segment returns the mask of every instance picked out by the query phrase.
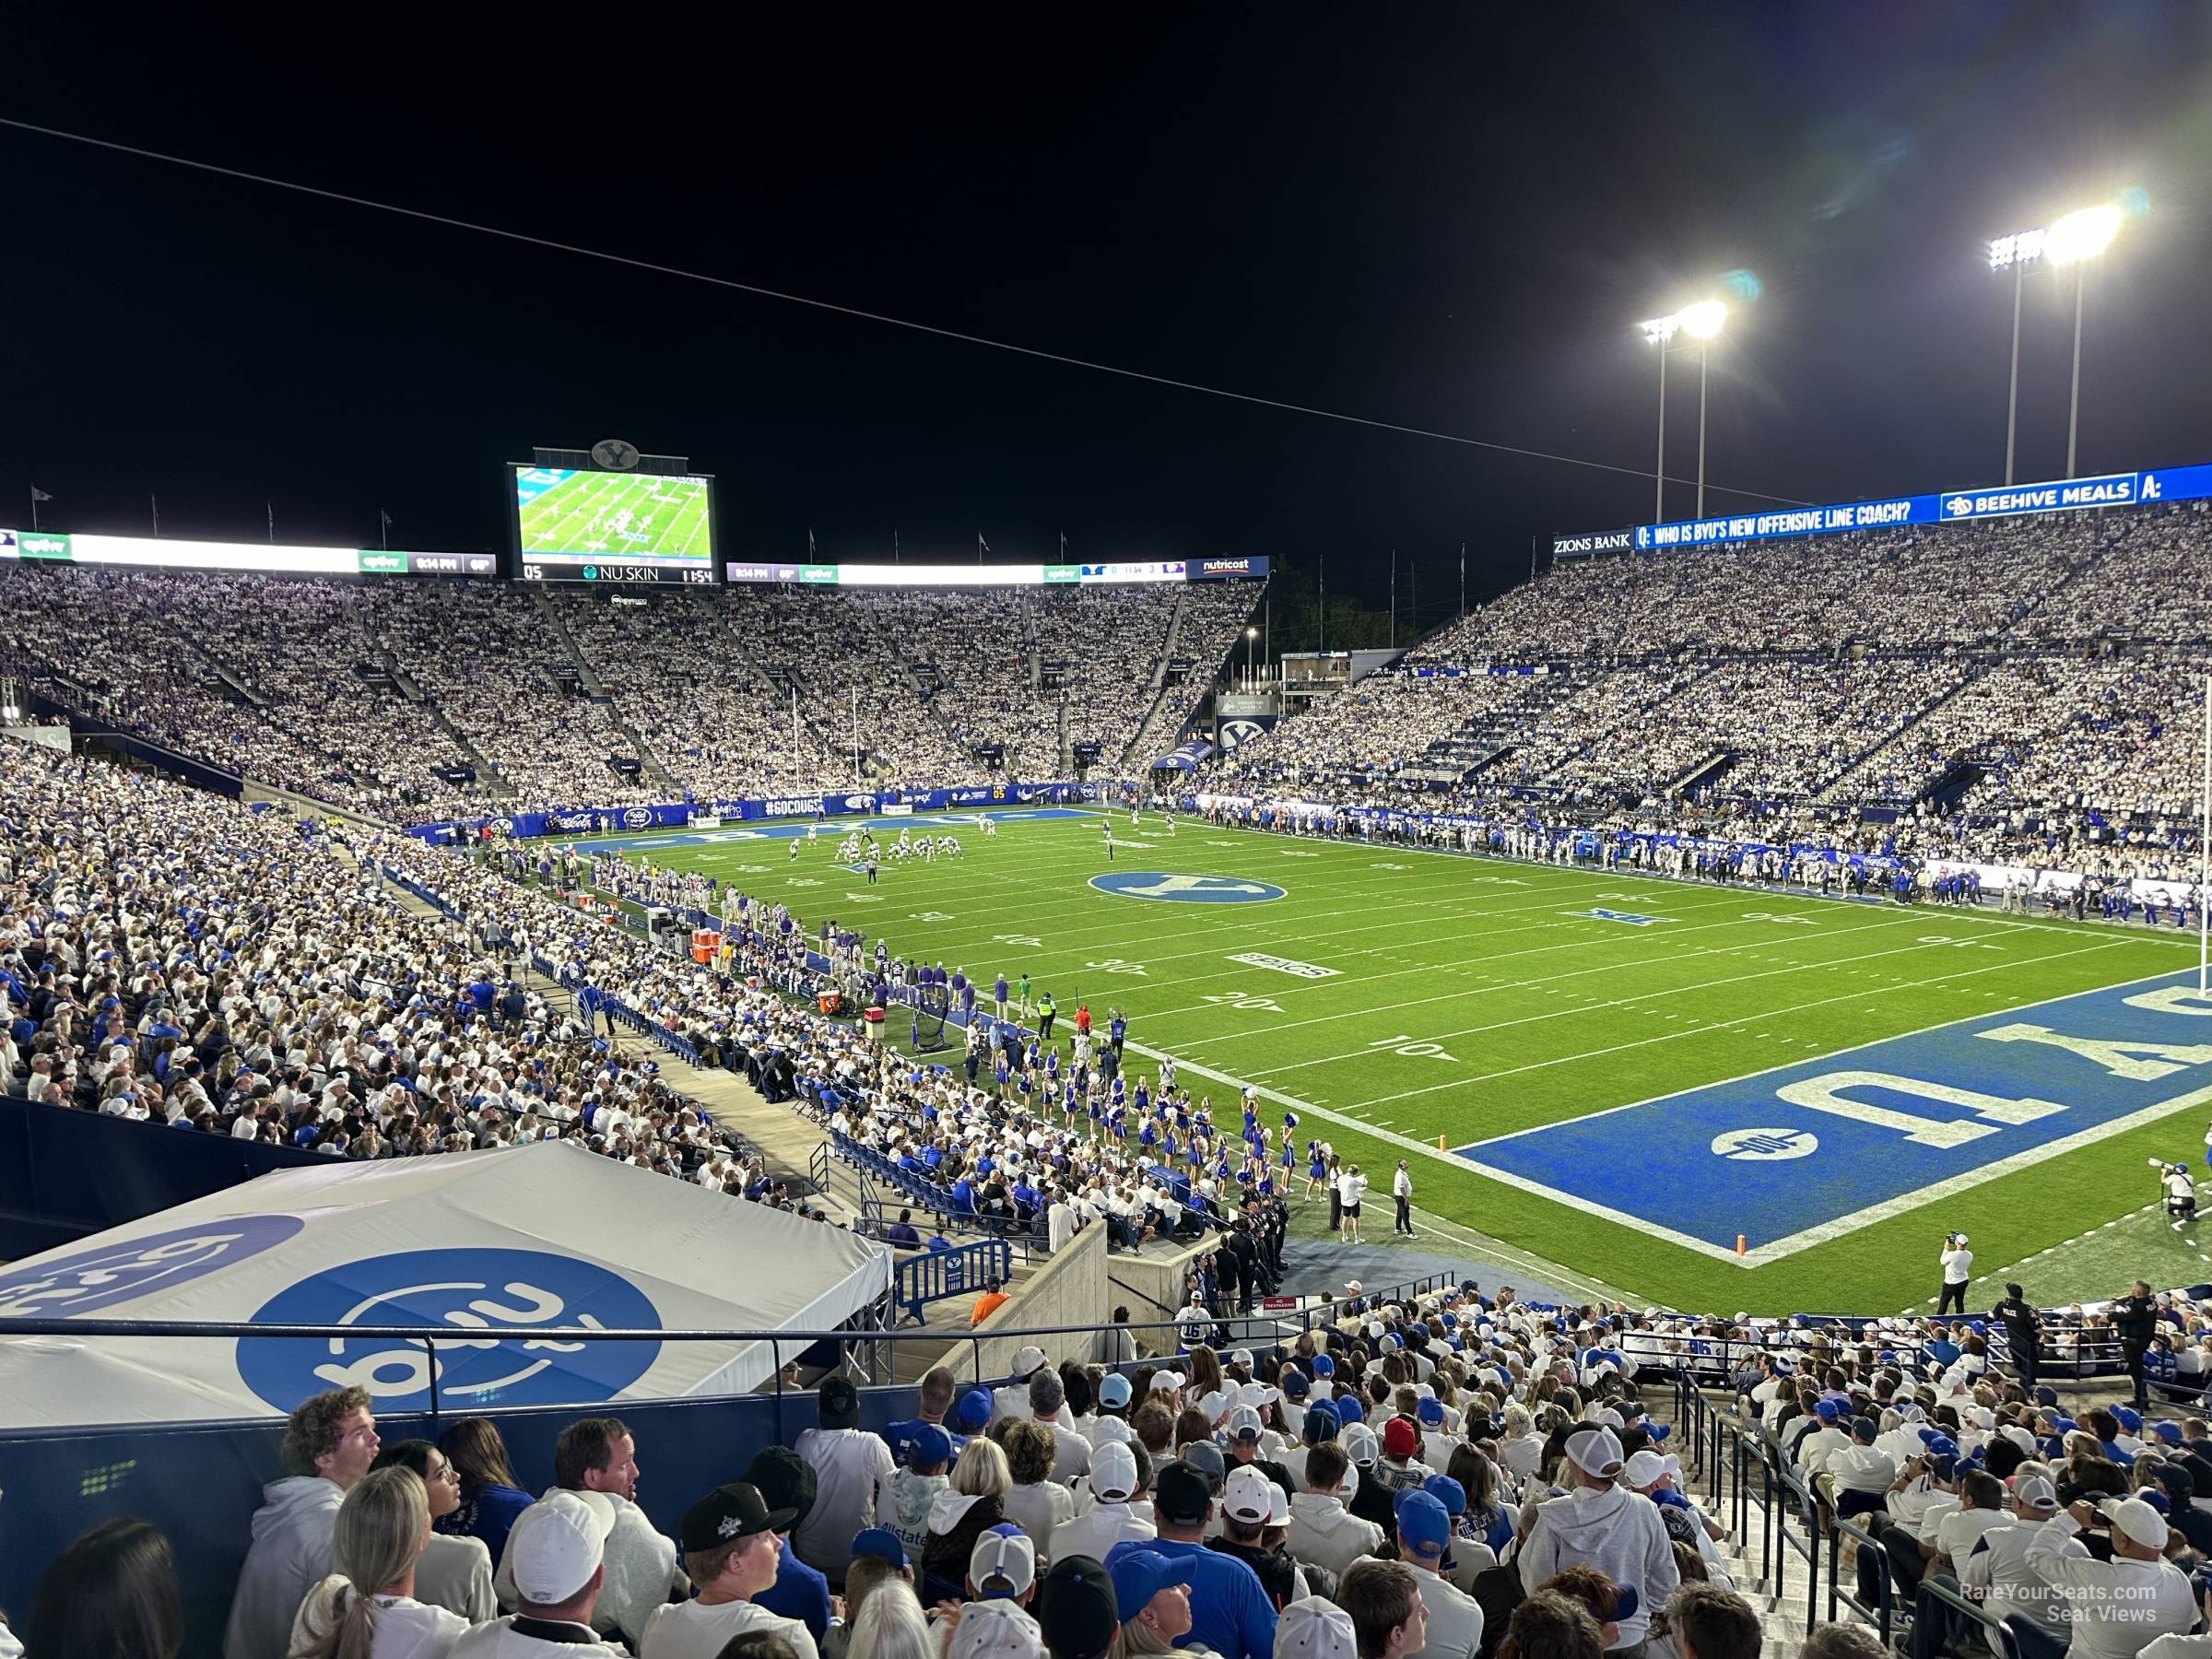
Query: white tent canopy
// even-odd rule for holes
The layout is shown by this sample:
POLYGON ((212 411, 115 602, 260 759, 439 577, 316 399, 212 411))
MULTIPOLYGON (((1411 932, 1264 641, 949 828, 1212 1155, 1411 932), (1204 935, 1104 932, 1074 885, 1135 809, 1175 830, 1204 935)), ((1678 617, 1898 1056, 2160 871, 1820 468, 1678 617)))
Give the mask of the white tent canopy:
POLYGON ((0 1336, 0 1422, 56 1427, 272 1416, 324 1389, 359 1383, 384 1412, 428 1409, 433 1382, 441 1409, 612 1403, 748 1391, 774 1374, 778 1350, 766 1342, 469 1340, 471 1328, 778 1330, 834 1328, 887 1291, 892 1272, 889 1252, 847 1232, 557 1143, 518 1148, 283 1171, 0 1269, 0 1320, 38 1316, 145 1321, 428 1327, 434 1345, 401 1337, 333 1339, 0 1336))

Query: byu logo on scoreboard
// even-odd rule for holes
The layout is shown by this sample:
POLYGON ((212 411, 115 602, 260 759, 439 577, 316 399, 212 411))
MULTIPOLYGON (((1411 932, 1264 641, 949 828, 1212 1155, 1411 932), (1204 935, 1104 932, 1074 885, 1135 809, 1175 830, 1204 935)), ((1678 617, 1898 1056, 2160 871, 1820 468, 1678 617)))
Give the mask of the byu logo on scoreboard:
POLYGON ((1091 877, 1088 885, 1102 891, 1127 897, 1185 903, 1248 903, 1271 901, 1286 896, 1286 888, 1273 884, 1230 877, 1154 872, 1116 872, 1091 877))
POLYGON ((1713 1139, 1710 1146, 1714 1154, 1734 1160, 1775 1161, 1806 1157, 1818 1148, 1818 1139, 1809 1131, 1783 1128, 1747 1128, 1725 1132, 1713 1139))
POLYGON ((658 1356, 660 1342, 469 1338, 467 1332, 493 1327, 659 1329, 663 1322, 651 1300, 633 1284, 595 1263, 540 1252, 505 1248, 457 1248, 407 1252, 339 1264, 288 1287, 254 1312, 253 1324, 425 1327, 440 1338, 435 1346, 396 1337, 303 1341, 249 1337, 238 1342, 237 1363, 242 1381, 276 1410, 288 1412, 313 1394, 353 1385, 366 1389, 380 1412, 427 1409, 434 1372, 440 1404, 468 1409, 504 1405, 588 1405, 614 1398, 645 1374, 658 1356))

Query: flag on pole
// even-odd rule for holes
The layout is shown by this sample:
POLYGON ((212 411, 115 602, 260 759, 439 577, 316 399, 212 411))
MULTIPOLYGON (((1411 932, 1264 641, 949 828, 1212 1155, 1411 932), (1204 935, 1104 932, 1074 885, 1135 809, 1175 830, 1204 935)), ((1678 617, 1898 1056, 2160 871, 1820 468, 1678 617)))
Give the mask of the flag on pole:
POLYGON ((268 530, 268 539, 273 544, 274 535, 273 503, 265 500, 265 511, 266 514, 268 530))
POLYGON ((151 512, 153 533, 158 536, 159 533, 158 497, 149 491, 149 501, 151 512))
POLYGON ((809 556, 810 561, 818 557, 815 533, 809 528, 807 535, 809 556))
POLYGON ((984 555, 989 552, 987 542, 980 532, 977 536, 979 551, 979 564, 983 563, 984 555))
POLYGON ((30 488, 30 496, 33 502, 39 503, 49 502, 53 499, 51 495, 33 484, 30 488))

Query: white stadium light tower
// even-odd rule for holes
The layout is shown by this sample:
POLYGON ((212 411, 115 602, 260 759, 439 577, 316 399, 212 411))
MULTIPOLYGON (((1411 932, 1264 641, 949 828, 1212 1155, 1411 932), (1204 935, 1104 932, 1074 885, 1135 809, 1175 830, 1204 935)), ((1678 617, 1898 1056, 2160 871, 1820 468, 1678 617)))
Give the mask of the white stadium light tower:
POLYGON ((1707 357, 1711 339, 1719 334, 1728 316, 1728 307, 1718 300, 1709 300, 1694 303, 1668 315, 1647 320, 1639 324, 1646 340, 1658 346, 1660 360, 1659 437, 1654 522, 1664 522, 1665 456, 1665 361, 1677 332, 1686 333, 1700 342, 1700 435, 1695 517, 1702 518, 1703 507, 1706 415, 1707 357))
POLYGON ((2047 258, 2053 265, 2074 265, 2085 267, 2077 274, 2074 343, 2065 477, 2074 477, 2077 462, 2083 303, 2087 263, 2103 254, 2115 239, 2123 221, 2123 209, 2116 202, 2068 212, 2047 227, 2026 229, 1992 239, 1988 244, 1988 262, 1992 272, 2010 271, 2015 279, 2005 484, 2015 482, 2015 465, 2022 282, 2029 267, 2047 258))

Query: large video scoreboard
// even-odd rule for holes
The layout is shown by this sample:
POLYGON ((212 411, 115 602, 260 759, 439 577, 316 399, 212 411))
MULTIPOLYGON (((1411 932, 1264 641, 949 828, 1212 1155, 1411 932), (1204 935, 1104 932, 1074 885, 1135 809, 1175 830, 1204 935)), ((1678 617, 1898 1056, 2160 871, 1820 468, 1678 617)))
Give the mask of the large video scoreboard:
POLYGON ((713 542, 713 499, 712 477, 517 465, 512 469, 519 577, 527 581, 714 583, 720 580, 713 542))

